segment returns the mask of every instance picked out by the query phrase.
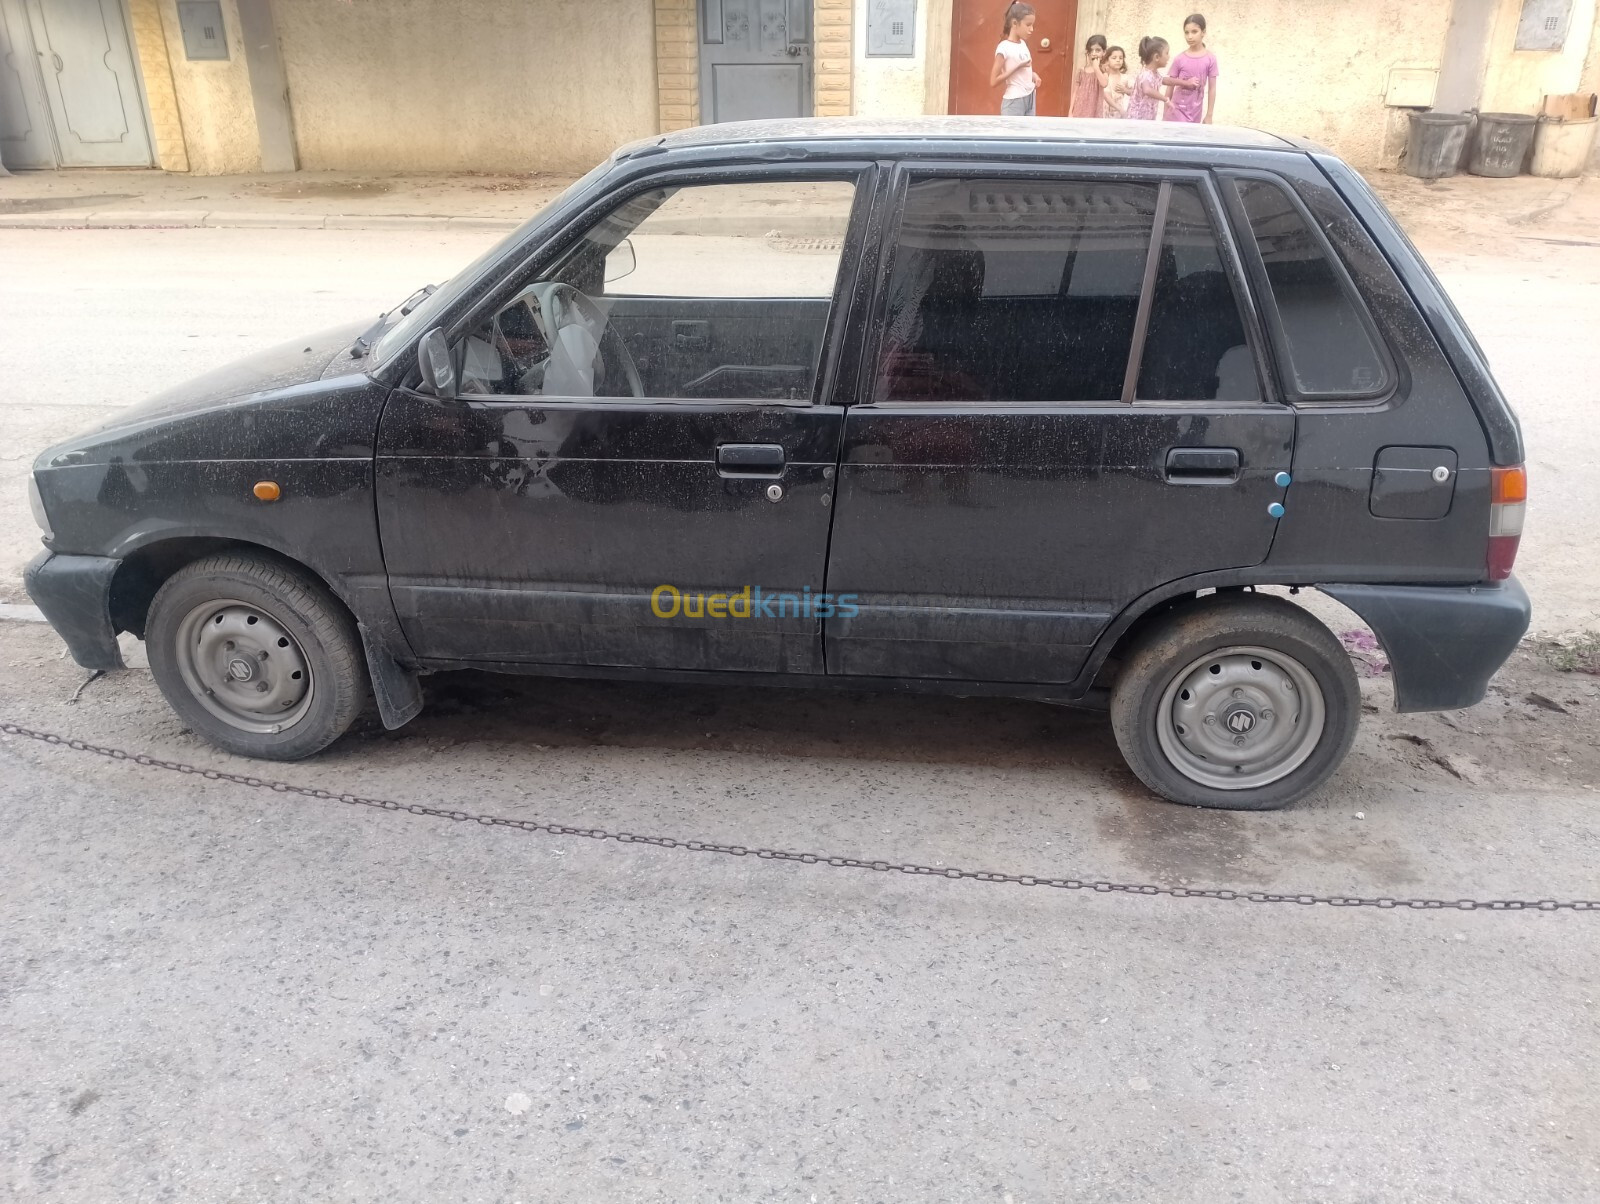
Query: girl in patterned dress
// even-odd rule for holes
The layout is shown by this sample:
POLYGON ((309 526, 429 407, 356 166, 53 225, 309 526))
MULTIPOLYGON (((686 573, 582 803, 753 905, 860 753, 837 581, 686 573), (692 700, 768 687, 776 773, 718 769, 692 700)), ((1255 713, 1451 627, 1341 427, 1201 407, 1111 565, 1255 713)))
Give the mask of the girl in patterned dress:
POLYGON ((1104 88, 1107 81, 1103 69, 1103 57, 1106 52, 1107 41, 1104 35, 1096 34, 1089 37, 1085 44, 1086 62, 1075 74, 1073 91, 1068 116, 1073 117, 1101 117, 1104 88))

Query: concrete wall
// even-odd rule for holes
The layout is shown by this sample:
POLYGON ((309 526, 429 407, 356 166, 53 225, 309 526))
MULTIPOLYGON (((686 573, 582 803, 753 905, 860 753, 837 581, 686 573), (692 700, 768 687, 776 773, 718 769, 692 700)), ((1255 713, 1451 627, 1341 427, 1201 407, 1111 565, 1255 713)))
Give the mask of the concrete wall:
MULTIPOLYGON (((1391 67, 1437 67, 1449 16, 1449 4, 1443 0, 1208 0, 1197 6, 1208 18, 1207 46, 1218 56, 1220 73, 1215 121, 1311 138, 1328 146, 1359 167, 1372 168, 1387 162, 1394 152, 1390 112, 1383 102, 1391 67)), ((1110 42, 1126 47, 1133 62, 1141 35, 1166 37, 1175 54, 1183 49, 1182 21, 1196 6, 1193 0, 1080 0, 1077 47, 1092 33, 1104 33, 1110 42)))
POLYGON ((1573 0, 1567 38, 1561 51, 1515 51, 1516 32, 1522 8, 1522 0, 1501 0, 1493 29, 1481 108, 1486 112, 1537 113, 1544 95, 1577 91, 1595 24, 1595 0, 1573 0))
POLYGON ((856 113, 878 117, 917 117, 928 111, 928 64, 933 32, 947 59, 949 38, 949 13, 947 0, 943 30, 930 30, 930 6, 927 0, 917 0, 915 24, 914 57, 868 57, 866 52, 868 0, 855 0, 853 49, 854 71, 854 107, 856 113))
POLYGON ((928 34, 925 64, 925 112, 931 114, 948 114, 951 62, 951 33, 953 14, 952 0, 926 0, 926 27, 928 34))
POLYGON ((289 89, 301 164, 306 169, 390 170, 577 171, 588 169, 620 144, 658 131, 655 22, 651 0, 274 0, 273 7, 289 89))
POLYGON ((224 61, 190 61, 185 57, 175 0, 161 0, 161 18, 165 32, 173 87, 181 117, 182 133, 190 171, 204 175, 254 172, 260 170, 259 139, 235 0, 222 0, 223 19, 231 57, 224 61))
MULTIPOLYGON (((1600 94, 1600 11, 1597 11, 1591 27, 1589 46, 1581 70, 1578 91, 1600 94)), ((1597 140, 1586 171, 1590 174, 1600 175, 1600 139, 1597 140)))

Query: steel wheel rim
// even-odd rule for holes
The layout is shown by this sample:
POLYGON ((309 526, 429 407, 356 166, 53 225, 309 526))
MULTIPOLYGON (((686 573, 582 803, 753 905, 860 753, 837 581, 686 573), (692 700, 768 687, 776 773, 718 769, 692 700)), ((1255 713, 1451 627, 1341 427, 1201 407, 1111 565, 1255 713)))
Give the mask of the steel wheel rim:
POLYGON ((1260 788, 1291 774, 1307 761, 1320 742, 1326 723, 1326 702, 1316 677, 1299 661, 1283 652, 1256 646, 1230 646, 1199 656, 1174 675, 1161 697, 1155 717, 1157 740, 1169 763, 1189 781, 1218 790, 1236 791, 1260 788))
POLYGON ((176 659, 179 672, 192 697, 212 715, 237 730, 257 734, 278 734, 302 720, 312 705, 314 683, 310 663, 297 641, 282 623, 260 607, 235 599, 213 599, 193 608, 180 623, 177 635, 176 659))

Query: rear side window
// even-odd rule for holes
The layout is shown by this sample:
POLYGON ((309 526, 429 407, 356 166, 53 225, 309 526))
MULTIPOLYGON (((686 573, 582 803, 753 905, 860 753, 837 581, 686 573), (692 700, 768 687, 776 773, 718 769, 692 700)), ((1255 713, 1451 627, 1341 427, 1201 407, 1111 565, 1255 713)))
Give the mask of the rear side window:
POLYGON ((1159 187, 1153 183, 1117 181, 939 178, 914 181, 907 190, 887 293, 887 318, 875 396, 881 401, 1115 401, 1120 398, 1137 314, 1159 187))
POLYGON ((1260 395, 1237 304, 1208 215, 1194 186, 1129 180, 936 178, 916 180, 908 187, 886 293, 886 322, 874 396, 879 401, 1071 402, 1257 400, 1260 395), (1151 245, 1164 188, 1169 196, 1155 257, 1151 245), (1132 355, 1140 356, 1136 381, 1127 370, 1132 355))
POLYGON ((1177 184, 1172 188, 1157 261, 1147 330, 1135 395, 1141 401, 1254 401, 1260 398, 1254 361, 1247 343, 1244 327, 1212 225, 1195 187, 1177 184))
POLYGON ((1233 181, 1257 249, 1275 313, 1281 357, 1295 392, 1305 397, 1340 398, 1369 397, 1387 390, 1391 376, 1367 314, 1325 247, 1285 191, 1275 184, 1253 178, 1233 181))

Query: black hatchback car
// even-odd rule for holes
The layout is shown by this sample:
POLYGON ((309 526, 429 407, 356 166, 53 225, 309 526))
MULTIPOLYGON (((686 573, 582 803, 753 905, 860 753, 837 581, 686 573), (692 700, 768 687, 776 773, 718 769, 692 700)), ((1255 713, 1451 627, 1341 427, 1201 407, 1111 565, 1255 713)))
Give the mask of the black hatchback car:
POLYGON ((340 736, 372 695, 385 725, 404 725, 424 704, 419 675, 467 666, 522 673, 988 693, 1106 706, 1129 766, 1156 792, 1178 802, 1232 808, 1280 807, 1326 781, 1352 743, 1361 703, 1348 656, 1328 628, 1273 587, 1318 587, 1362 615, 1387 650, 1402 711, 1472 705, 1528 625, 1528 598, 1511 576, 1525 496, 1520 430, 1479 349, 1429 270, 1358 175, 1318 148, 1253 131, 1135 123, 951 118, 899 123, 818 120, 706 127, 625 146, 475 264, 378 320, 273 349, 169 392, 39 457, 32 480, 47 550, 27 570, 28 590, 85 668, 120 666, 118 631, 143 637, 157 682, 183 721, 225 750, 277 760, 310 756, 340 736))

